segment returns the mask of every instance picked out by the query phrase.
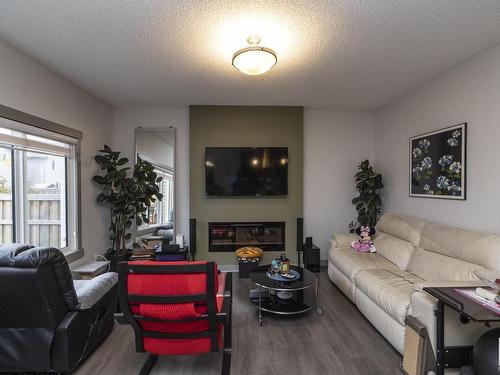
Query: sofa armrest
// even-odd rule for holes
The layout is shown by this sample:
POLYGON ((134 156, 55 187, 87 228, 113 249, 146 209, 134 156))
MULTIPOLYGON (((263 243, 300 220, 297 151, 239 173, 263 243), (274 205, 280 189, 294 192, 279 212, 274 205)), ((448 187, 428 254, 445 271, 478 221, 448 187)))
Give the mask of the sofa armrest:
POLYGON ((351 246, 351 242, 357 240, 358 238, 357 234, 353 233, 340 233, 338 234, 334 234, 332 238, 332 246, 338 248, 345 247, 349 247, 351 246))
POLYGON ((114 272, 108 272, 89 280, 74 280, 75 289, 78 300, 77 310, 84 310, 92 308, 103 296, 117 284, 118 280, 118 274, 114 272))
POLYGON ((416 291, 424 292, 423 288, 440 287, 480 287, 485 286, 481 281, 477 280, 478 281, 426 281, 419 283, 414 284, 416 291))
POLYGON ((116 309, 117 295, 117 286, 113 286, 93 307, 85 310, 69 311, 57 327, 53 338, 51 350, 51 370, 60 373, 67 373, 72 372, 79 363, 87 358, 101 342, 105 340, 113 328, 114 324, 113 314, 116 309))

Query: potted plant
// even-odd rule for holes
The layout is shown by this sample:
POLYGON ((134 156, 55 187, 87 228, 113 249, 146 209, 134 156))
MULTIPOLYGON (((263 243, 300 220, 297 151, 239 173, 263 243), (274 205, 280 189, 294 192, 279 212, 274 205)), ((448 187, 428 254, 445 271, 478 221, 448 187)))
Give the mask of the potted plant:
POLYGON ((111 268, 115 269, 120 261, 127 260, 130 253, 126 248, 126 243, 132 236, 130 230, 134 222, 138 226, 149 222, 147 210, 155 200, 162 200, 163 196, 158 188, 162 177, 157 176, 151 163, 138 157, 137 163, 132 168, 125 166, 129 160, 120 156, 121 152, 115 151, 105 144, 104 148, 94 157, 103 174, 94 176, 93 181, 103 189, 96 199, 98 203, 108 206, 111 210, 111 221, 109 229, 110 234, 109 238, 113 243, 111 248, 107 250, 106 256, 111 262, 111 268))
MULTIPOLYGON (((382 174, 375 172, 369 164, 369 160, 364 160, 358 167, 358 171, 355 175, 356 188, 359 192, 359 196, 354 198, 352 202, 356 207, 358 215, 357 220, 357 224, 361 226, 365 226, 367 225, 374 229, 380 215, 382 202, 377 190, 382 189, 384 186, 382 180, 382 174)), ((350 224, 350 230, 354 227, 353 223, 350 224)))

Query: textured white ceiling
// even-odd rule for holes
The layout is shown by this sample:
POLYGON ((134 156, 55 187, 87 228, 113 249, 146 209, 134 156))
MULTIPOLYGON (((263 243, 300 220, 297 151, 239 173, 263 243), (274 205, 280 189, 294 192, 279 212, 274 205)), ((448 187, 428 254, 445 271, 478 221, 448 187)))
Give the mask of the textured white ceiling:
POLYGON ((173 106, 191 104, 300 105, 318 108, 357 109, 373 109, 387 103, 436 75, 484 49, 500 42, 500 0, 439 0, 247 1, 230 0, 210 1, 141 1, 1 0, 0 5, 0 38, 22 50, 103 100, 115 106, 173 106), (266 75, 258 77, 245 77, 231 66, 231 57, 234 51, 245 46, 246 37, 253 34, 260 35, 263 44, 278 52, 278 65, 266 75))

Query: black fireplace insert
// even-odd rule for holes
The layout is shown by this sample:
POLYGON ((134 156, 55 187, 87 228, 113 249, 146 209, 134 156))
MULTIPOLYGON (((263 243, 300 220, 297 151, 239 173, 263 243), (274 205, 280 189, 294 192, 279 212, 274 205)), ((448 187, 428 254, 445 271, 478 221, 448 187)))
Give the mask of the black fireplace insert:
POLYGON ((209 252, 231 252, 241 247, 248 246, 255 246, 261 248, 265 251, 285 251, 285 222, 212 222, 208 224, 209 226, 209 252))

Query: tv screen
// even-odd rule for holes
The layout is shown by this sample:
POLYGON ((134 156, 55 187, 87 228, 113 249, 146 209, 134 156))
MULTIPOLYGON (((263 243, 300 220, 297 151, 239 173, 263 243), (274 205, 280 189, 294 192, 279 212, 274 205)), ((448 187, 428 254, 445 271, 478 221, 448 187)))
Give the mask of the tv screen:
POLYGON ((288 169, 288 149, 284 147, 207 147, 205 160, 206 180, 206 196, 258 196, 287 195, 288 169))

